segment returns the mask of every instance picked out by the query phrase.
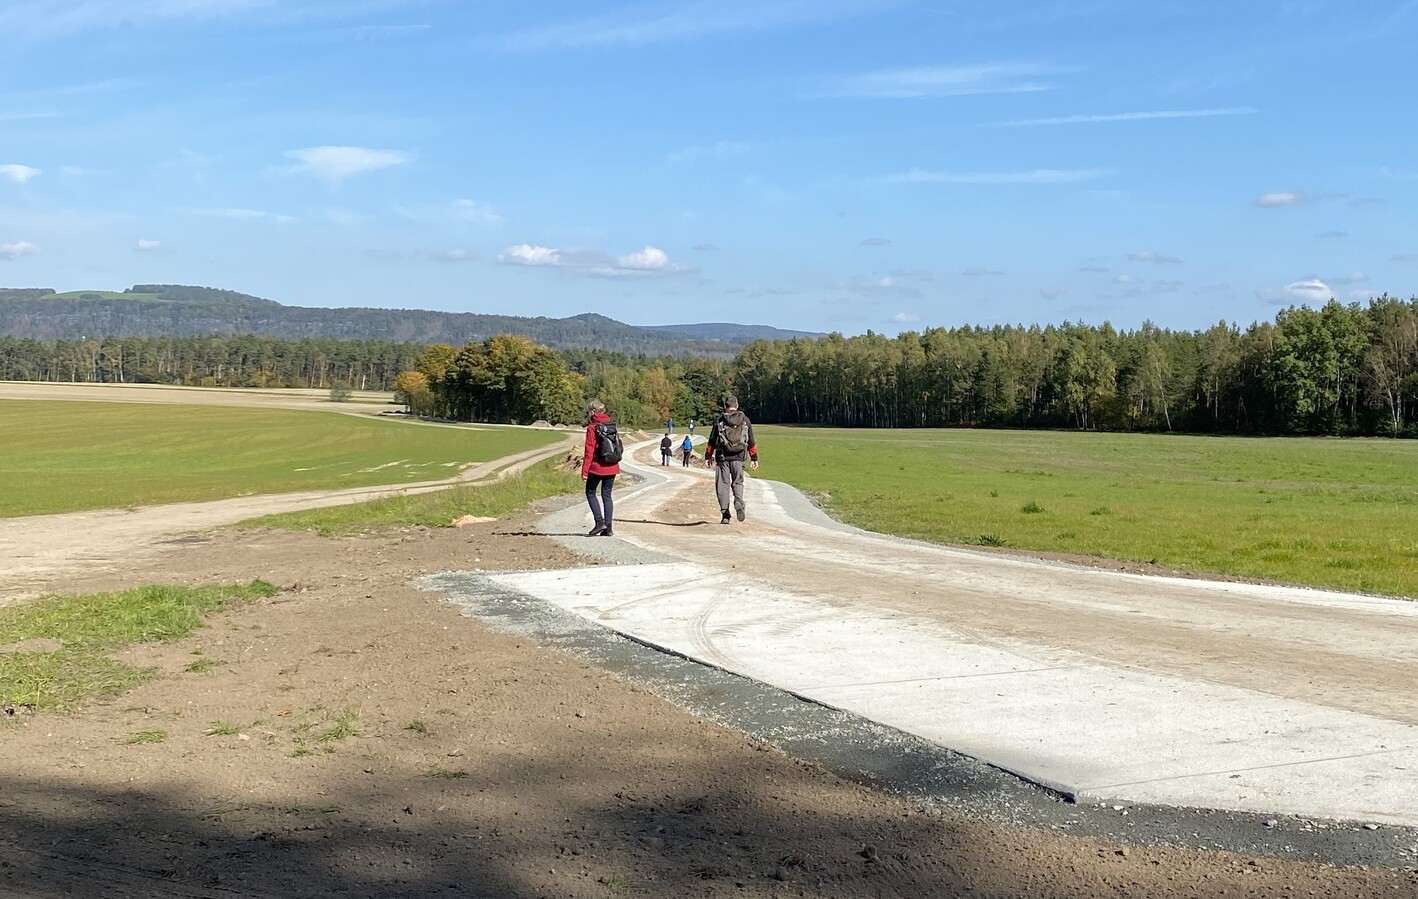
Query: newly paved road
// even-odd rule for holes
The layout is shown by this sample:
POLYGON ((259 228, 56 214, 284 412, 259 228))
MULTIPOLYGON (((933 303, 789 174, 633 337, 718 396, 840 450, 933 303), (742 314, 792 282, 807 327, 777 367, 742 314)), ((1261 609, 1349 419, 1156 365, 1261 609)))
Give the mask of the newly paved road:
MULTIPOLYGON (((593 578, 563 571, 500 575, 492 579, 652 643, 935 741, 1088 800, 1154 803, 1418 826, 1418 603, 1305 590, 1130 575, 927 545, 866 534, 828 521, 790 488, 754 478, 748 485, 749 522, 720 526, 707 471, 654 465, 645 451, 624 466, 647 480, 618 498, 616 534, 653 563, 602 567, 593 578)), ((552 529, 570 535, 590 523, 583 510, 571 510, 553 521, 552 529)))

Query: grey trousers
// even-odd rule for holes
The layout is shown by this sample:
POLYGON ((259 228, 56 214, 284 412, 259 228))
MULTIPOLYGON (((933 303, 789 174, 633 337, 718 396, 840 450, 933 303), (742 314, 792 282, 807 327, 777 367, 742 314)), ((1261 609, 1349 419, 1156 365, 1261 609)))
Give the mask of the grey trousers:
POLYGON ((735 511, 744 509, 743 491, 745 462, 741 460, 725 460, 721 458, 716 461, 716 471, 715 486, 720 509, 726 512, 730 507, 730 496, 731 492, 735 511))

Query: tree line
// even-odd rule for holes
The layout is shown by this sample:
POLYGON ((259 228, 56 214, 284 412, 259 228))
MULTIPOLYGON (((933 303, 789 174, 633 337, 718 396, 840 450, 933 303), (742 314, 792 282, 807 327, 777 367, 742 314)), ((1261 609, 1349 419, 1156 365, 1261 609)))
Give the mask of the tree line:
POLYGON ((249 335, 230 337, 133 337, 43 341, 0 336, 0 379, 97 383, 155 383, 213 387, 328 388, 340 381, 355 389, 392 390, 396 375, 413 367, 422 345, 381 341, 313 340, 287 340, 249 335))
POLYGON ((1203 331, 1170 331, 1148 323, 1133 332, 1085 325, 934 328, 890 338, 872 333, 848 339, 836 334, 817 340, 761 341, 745 346, 732 364, 732 380, 739 396, 756 420, 858 427, 994 426, 1241 433, 1245 434, 1418 435, 1418 300, 1401 301, 1384 295, 1363 306, 1332 301, 1320 308, 1292 307, 1281 311, 1273 322, 1254 323, 1244 330, 1223 321, 1203 331))
POLYGON ((301 387, 328 388, 340 381, 358 389, 396 390, 415 412, 463 420, 579 423, 586 400, 598 396, 625 425, 660 426, 668 418, 704 421, 713 415, 723 394, 734 391, 755 421, 859 427, 1023 427, 1235 433, 1418 436, 1418 299, 1403 301, 1383 295, 1363 306, 1332 301, 1319 308, 1291 307, 1246 328, 1224 322, 1199 331, 1172 331, 1147 323, 1134 331, 1080 324, 937 328, 890 337, 878 334, 754 341, 732 359, 637 355, 584 349, 553 350, 525 336, 506 334, 453 346, 380 341, 284 340, 267 337, 116 338, 44 341, 0 337, 0 379, 177 383, 201 386, 301 387))

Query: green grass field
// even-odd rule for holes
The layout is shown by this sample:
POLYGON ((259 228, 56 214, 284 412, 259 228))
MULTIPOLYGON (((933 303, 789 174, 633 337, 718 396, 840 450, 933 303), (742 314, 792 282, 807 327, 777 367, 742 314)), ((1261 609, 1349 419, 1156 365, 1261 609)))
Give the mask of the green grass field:
POLYGON ((0 432, 3 436, 4 462, 0 466, 0 517, 222 498, 240 495, 436 480, 452 476, 467 462, 486 461, 560 441, 564 435, 550 431, 417 426, 404 422, 313 412, 193 406, 27 401, 0 401, 0 432))
POLYGON ((757 427, 763 454, 763 476, 786 481, 812 494, 826 494, 825 507, 837 517, 866 529, 944 543, 998 546, 1158 563, 1175 569, 1391 595, 1418 596, 1418 442, 1371 439, 1273 439, 1047 432, 950 430, 882 431, 757 427))

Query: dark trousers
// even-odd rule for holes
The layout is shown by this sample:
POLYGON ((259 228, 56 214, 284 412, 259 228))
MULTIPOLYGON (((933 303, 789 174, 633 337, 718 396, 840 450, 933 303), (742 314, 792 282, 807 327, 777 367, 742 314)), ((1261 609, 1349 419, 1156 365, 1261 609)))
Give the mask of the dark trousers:
POLYGON ((668 450, 662 450, 662 465, 669 465, 671 460, 671 452, 668 450))
POLYGON ((613 510, 612 489, 616 475, 599 475, 592 473, 586 479, 586 497, 596 525, 611 525, 613 516, 613 510), (598 499, 597 492, 598 487, 601 495, 598 499), (604 515, 602 511, 602 504, 604 508, 604 515))
POLYGON ((691 462, 692 455, 692 451, 683 451, 683 467, 689 467, 691 462))

